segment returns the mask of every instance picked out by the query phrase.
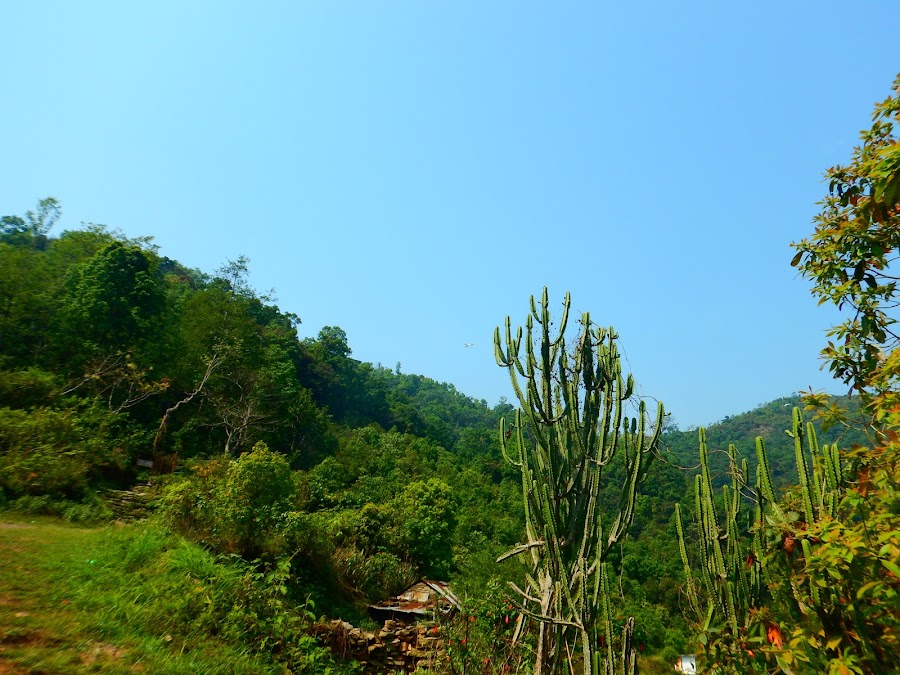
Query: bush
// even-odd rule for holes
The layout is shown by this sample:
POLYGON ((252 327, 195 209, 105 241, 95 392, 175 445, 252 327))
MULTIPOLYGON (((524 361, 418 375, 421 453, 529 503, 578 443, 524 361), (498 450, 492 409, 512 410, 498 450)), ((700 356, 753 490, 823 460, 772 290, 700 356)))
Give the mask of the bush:
POLYGON ((192 471, 189 477, 168 483, 164 488, 164 492, 159 504, 159 513, 163 522, 177 532, 193 540, 203 542, 216 548, 219 548, 219 522, 216 515, 217 502, 220 498, 221 490, 230 462, 221 460, 215 460, 191 467, 192 471))
POLYGON ((54 393, 59 387, 58 377, 54 374, 33 367, 20 370, 0 372, 0 405, 12 408, 25 409, 48 404, 53 399, 54 393))
POLYGON ((131 458, 147 441, 146 433, 133 424, 124 413, 114 415, 101 406, 86 402, 80 405, 61 410, 43 407, 26 410, 0 407, 0 486, 9 497, 46 495, 58 499, 79 501, 87 495, 90 487, 95 486, 109 475, 125 476, 131 469, 131 458))
POLYGON ((29 411, 0 408, 0 484, 10 496, 34 495, 45 495, 66 499, 77 499, 85 493, 90 465, 83 446, 78 437, 72 414, 44 408, 29 411))
POLYGON ((335 673, 353 671, 353 666, 341 668, 327 649, 318 645, 312 634, 313 607, 305 598, 294 593, 290 559, 282 557, 269 563, 247 562, 236 556, 217 555, 201 547, 147 525, 110 531, 103 547, 95 553, 102 574, 86 574, 80 600, 94 614, 97 630, 107 635, 116 634, 122 626, 172 640, 169 649, 189 651, 218 637, 245 656, 251 655, 257 668, 239 672, 335 673), (271 664, 281 664, 277 669, 264 667, 271 664))
POLYGON ((229 466, 221 493, 216 502, 216 514, 221 518, 225 535, 230 546, 245 557, 258 555, 262 550, 266 539, 272 536, 276 527, 291 508, 295 490, 290 466, 283 456, 270 451, 264 443, 258 442, 251 452, 244 454, 229 466))
POLYGON ((248 559, 257 557, 264 552, 276 555, 287 541, 282 527, 295 497, 294 480, 287 460, 281 455, 272 452, 262 443, 257 443, 253 450, 232 461, 213 461, 197 467, 191 477, 167 486, 160 505, 164 520, 176 531, 199 541, 203 541, 221 552, 236 553, 248 559))
POLYGON ((381 552, 368 556, 355 547, 349 546, 338 550, 335 554, 336 563, 340 576, 354 588, 362 592, 366 598, 373 601, 390 597, 415 582, 418 576, 414 567, 391 553, 381 552))

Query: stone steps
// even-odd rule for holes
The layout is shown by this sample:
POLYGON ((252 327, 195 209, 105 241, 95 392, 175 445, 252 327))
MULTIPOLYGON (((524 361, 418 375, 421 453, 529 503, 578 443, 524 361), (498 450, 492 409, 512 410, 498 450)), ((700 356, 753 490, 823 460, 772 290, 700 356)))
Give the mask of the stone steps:
POLYGON ((149 485, 137 485, 129 490, 107 490, 102 493, 102 497, 118 520, 127 521, 144 520, 152 510, 152 501, 156 494, 149 485))

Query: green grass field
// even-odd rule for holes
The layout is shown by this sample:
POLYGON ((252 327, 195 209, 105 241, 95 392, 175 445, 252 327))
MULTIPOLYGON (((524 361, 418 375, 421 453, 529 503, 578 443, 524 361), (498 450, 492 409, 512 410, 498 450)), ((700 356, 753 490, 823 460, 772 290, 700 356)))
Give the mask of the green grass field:
POLYGON ((152 673, 282 673, 286 670, 217 635, 217 613, 210 609, 205 616, 203 607, 221 603, 215 588, 229 583, 228 572, 201 549, 142 525, 93 528, 71 526, 56 520, 0 512, 0 673, 152 673))

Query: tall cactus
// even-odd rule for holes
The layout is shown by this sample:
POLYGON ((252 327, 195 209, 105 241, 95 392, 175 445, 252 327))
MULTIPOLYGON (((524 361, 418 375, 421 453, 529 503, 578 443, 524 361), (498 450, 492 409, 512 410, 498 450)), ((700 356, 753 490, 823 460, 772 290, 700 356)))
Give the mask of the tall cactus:
MULTIPOLYGON (((750 489, 746 459, 739 464, 734 446, 729 446, 731 485, 723 488, 724 516, 720 525, 714 502, 705 430, 699 431, 700 473, 695 478, 696 521, 699 539, 697 549, 701 582, 695 584, 680 509, 676 504, 676 522, 681 556, 685 567, 687 598, 700 620, 700 633, 706 637, 717 636, 716 646, 708 642, 707 650, 712 659, 708 666, 747 669, 753 653, 743 645, 744 638, 758 617, 753 612, 764 603, 766 567, 777 545, 793 551, 795 524, 799 518, 803 529, 835 515, 843 483, 840 453, 836 444, 819 447, 812 423, 805 424, 799 409, 793 408, 791 435, 794 440, 799 496, 802 514, 786 511, 776 497, 764 441, 759 437, 756 441, 757 465, 755 487, 750 489), (754 509, 752 524, 740 516, 749 505, 754 509)), ((808 594, 814 609, 821 606, 821 589, 807 580, 805 589, 793 585, 794 602, 803 611, 810 606, 799 596, 808 594)), ((810 541, 801 538, 801 556, 809 557, 812 549, 810 541)))
POLYGON ((622 538, 633 519, 637 487, 643 481, 659 442, 664 412, 660 403, 652 431, 648 426, 644 402, 638 402, 635 418, 627 417, 626 408, 633 396, 634 379, 623 376, 615 331, 594 326, 588 313, 583 313, 575 343, 568 350, 565 336, 571 301, 568 293, 555 330, 545 287, 539 304, 531 296, 531 311, 526 321, 524 340, 522 326, 513 333, 509 316, 505 326, 505 347, 498 327, 494 336, 496 363, 508 369, 512 385, 521 405, 510 428, 502 419, 499 436, 504 457, 521 471, 527 540, 499 559, 526 554, 529 560, 523 586, 511 585, 519 595, 522 614, 539 622, 535 674, 556 673, 580 646, 584 674, 633 672, 636 660, 630 637, 633 621, 625 625, 621 652, 612 651, 612 627, 608 613, 610 598, 605 561, 612 547, 622 538), (623 463, 625 476, 616 510, 605 519, 599 498, 605 469, 616 458, 623 463), (606 653, 599 651, 600 635, 606 633, 606 653))
MULTIPOLYGON (((741 518, 746 506, 741 488, 747 484, 747 461, 738 462, 735 446, 729 446, 728 453, 732 484, 724 486, 722 493, 724 508, 721 523, 715 507, 705 430, 699 429, 700 473, 695 478, 695 503, 698 535, 699 571, 701 579, 701 589, 706 600, 705 608, 700 602, 687 551, 680 506, 676 504, 676 524, 679 540, 679 548, 685 570, 688 601, 698 616, 704 616, 702 630, 707 631, 716 623, 721 625, 722 630, 736 638, 748 622, 750 611, 758 605, 761 589, 759 538, 744 543, 742 534, 748 530, 747 518, 741 518)), ((755 520, 760 519, 762 505, 756 492, 755 497, 755 520)))

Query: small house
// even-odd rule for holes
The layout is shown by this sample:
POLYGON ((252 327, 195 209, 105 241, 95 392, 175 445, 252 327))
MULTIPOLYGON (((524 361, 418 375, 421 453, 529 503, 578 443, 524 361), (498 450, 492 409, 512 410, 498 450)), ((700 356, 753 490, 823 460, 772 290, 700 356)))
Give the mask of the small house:
POLYGON ((458 599, 450 589, 448 582, 422 579, 407 588, 395 597, 369 606, 368 613, 373 620, 380 622, 391 620, 407 623, 414 623, 438 616, 448 615, 461 607, 458 599))
POLYGON ((696 657, 693 655, 682 655, 676 660, 674 670, 677 672, 682 673, 697 674, 696 663, 696 657))

